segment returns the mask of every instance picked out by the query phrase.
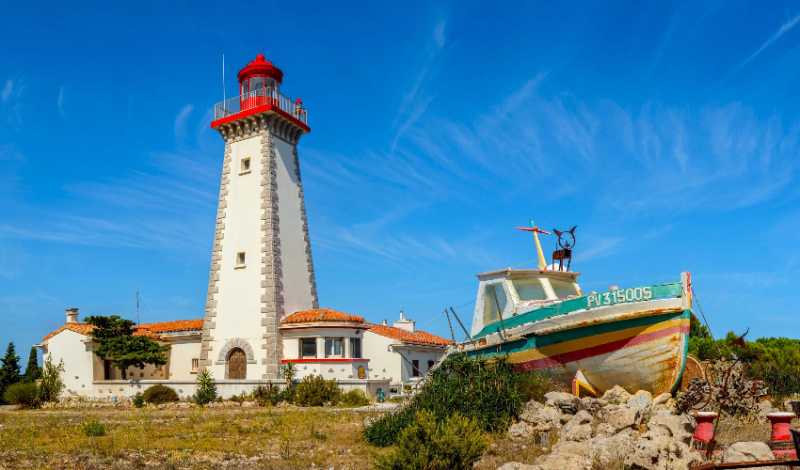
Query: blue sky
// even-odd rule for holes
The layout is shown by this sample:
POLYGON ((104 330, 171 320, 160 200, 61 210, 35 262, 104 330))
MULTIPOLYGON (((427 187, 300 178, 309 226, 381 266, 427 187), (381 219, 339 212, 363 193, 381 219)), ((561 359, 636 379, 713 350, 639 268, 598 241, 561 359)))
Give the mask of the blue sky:
POLYGON ((684 269, 693 273, 697 295, 715 333, 751 328, 751 336, 795 335, 797 295, 792 280, 800 272, 798 191, 800 8, 795 3, 695 2, 524 4, 372 2, 360 5, 299 2, 252 4, 242 8, 196 2, 22 6, 19 2, 5 6, 0 86, 0 346, 13 339, 22 352, 64 321, 64 307, 79 306, 83 314, 119 314, 134 318, 136 290, 142 293, 141 321, 202 317, 223 144, 209 127, 211 106, 222 98, 221 55, 226 54, 228 96, 235 94, 234 74, 260 51, 285 71, 283 91, 308 105, 312 133, 301 140, 300 153, 321 304, 377 320, 395 318, 401 307, 424 328, 446 336, 445 305, 470 318, 478 272, 507 266, 522 267, 535 263, 530 238, 513 228, 534 218, 547 228, 579 225, 575 264, 586 290, 676 280, 684 269))

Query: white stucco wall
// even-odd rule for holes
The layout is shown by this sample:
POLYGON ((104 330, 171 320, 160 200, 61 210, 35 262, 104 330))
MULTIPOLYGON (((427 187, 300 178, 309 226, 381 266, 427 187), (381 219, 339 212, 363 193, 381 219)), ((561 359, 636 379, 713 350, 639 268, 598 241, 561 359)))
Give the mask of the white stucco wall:
POLYGON ((47 341, 47 353, 56 365, 63 360, 64 370, 62 376, 65 386, 65 395, 92 395, 93 372, 92 367, 94 353, 88 349, 87 344, 83 342, 87 337, 69 330, 64 330, 47 341))
POLYGON ((292 145, 273 135, 273 145, 277 158, 277 181, 279 190, 280 232, 283 281, 284 307, 286 316, 298 311, 312 308, 312 297, 308 266, 308 262, 301 210, 301 201, 299 197, 300 182, 296 179, 297 169, 295 163, 292 145))
MULTIPOLYGON (((215 364, 211 368, 214 378, 225 379, 225 365, 216 364, 220 350, 229 338, 239 338, 248 342, 255 353, 262 352, 261 343, 264 329, 261 324, 261 281, 263 277, 260 267, 261 247, 261 136, 254 137, 231 143, 231 169, 227 203, 217 299, 217 315, 209 359, 215 364), (246 263, 244 268, 236 267, 236 256, 238 252, 246 252, 246 263), (240 174, 242 158, 250 158, 250 173, 240 174)), ((261 378, 266 369, 257 358, 257 364, 247 364, 247 378, 261 378)))
POLYGON ((396 384, 400 382, 401 378, 401 366, 400 362, 401 358, 395 353, 389 351, 389 347, 397 341, 377 334, 370 331, 365 331, 363 340, 364 356, 370 359, 369 369, 370 377, 376 379, 389 379, 391 384, 396 384))
POLYGON ((192 359, 199 359, 200 355, 200 337, 190 341, 176 341, 172 343, 170 347, 169 370, 169 380, 195 380, 196 374, 192 372, 192 359))

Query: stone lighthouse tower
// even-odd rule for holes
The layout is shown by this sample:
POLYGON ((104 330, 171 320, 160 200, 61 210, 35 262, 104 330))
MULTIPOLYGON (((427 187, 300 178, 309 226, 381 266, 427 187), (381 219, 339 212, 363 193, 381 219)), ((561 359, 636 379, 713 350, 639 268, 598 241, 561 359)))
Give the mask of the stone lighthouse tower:
POLYGON ((217 380, 251 380, 278 379, 282 352, 279 325, 282 318, 296 311, 318 307, 314 273, 297 149, 299 138, 309 130, 306 111, 300 100, 292 101, 280 92, 284 73, 260 54, 238 73, 240 95, 215 105, 212 127, 219 132, 225 143, 214 240, 212 252, 200 358, 201 367, 209 368, 217 380))

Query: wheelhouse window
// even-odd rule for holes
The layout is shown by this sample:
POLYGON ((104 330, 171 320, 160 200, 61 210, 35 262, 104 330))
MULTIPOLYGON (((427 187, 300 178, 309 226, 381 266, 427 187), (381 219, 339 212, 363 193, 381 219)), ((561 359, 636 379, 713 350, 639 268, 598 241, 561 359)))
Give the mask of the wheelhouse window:
POLYGON ((517 292, 517 294, 522 301, 542 300, 546 300, 547 296, 540 280, 538 279, 517 279, 512 281, 514 287, 517 292))
POLYGON ((352 358, 362 358, 361 343, 361 338, 350 338, 350 352, 352 358))
POLYGON ((484 297, 484 324, 488 324, 498 320, 502 311, 504 311, 507 303, 507 298, 502 283, 498 283, 485 286, 484 297))
POLYGON ((344 343, 343 338, 339 337, 337 338, 325 338, 325 357, 344 357, 344 343))
POLYGON ((558 298, 565 298, 571 296, 577 296, 578 294, 574 283, 555 279, 551 279, 551 284, 555 293, 558 298))
POLYGON ((309 357, 317 357, 317 343, 316 338, 300 338, 300 358, 309 357))
POLYGON ((412 360, 412 376, 415 377, 420 377, 419 361, 420 360, 412 360))

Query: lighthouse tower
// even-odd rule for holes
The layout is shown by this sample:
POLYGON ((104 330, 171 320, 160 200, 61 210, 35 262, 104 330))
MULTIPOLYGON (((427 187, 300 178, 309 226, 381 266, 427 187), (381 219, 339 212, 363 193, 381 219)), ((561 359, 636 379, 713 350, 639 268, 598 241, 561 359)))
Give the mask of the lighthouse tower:
POLYGON ((238 73, 240 96, 216 104, 212 126, 224 139, 225 145, 202 339, 200 365, 211 370, 217 380, 247 381, 278 379, 282 350, 279 325, 282 318, 296 311, 318 307, 314 273, 297 149, 299 138, 309 130, 306 111, 299 99, 292 101, 280 92, 284 73, 260 54, 238 73))

